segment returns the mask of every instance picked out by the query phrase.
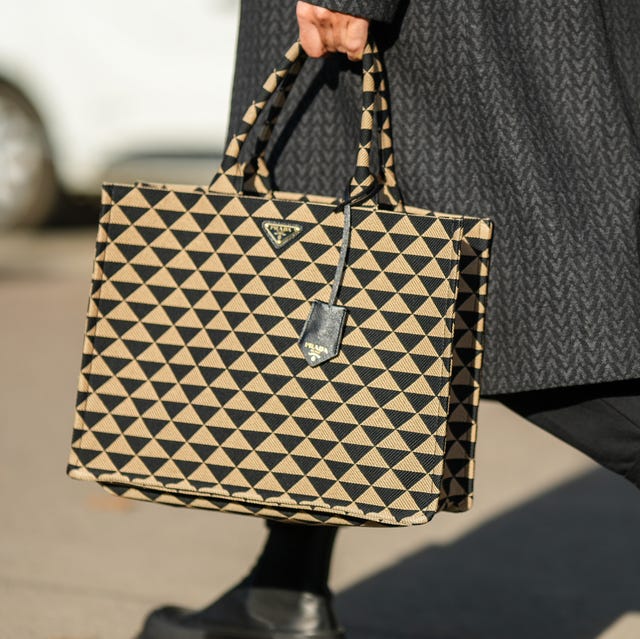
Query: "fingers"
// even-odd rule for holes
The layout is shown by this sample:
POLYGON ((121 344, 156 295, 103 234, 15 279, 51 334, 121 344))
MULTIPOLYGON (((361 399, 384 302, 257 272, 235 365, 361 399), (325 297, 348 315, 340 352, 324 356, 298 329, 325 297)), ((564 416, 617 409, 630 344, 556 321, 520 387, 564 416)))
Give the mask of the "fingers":
POLYGON ((320 58, 327 54, 328 50, 324 41, 314 6, 306 2, 297 2, 296 11, 299 28, 299 36, 300 42, 307 55, 314 58, 320 58))
POLYGON ((317 7, 315 12, 316 20, 324 46, 326 47, 327 51, 332 52, 337 51, 340 44, 339 37, 339 21, 334 19, 335 12, 333 12, 323 8, 317 7))
POLYGON ((300 22, 299 27, 299 36, 300 42, 305 52, 312 58, 319 58, 325 56, 328 52, 320 32, 316 26, 308 22, 300 22))
POLYGON ((346 41, 345 52, 351 61, 361 60, 364 48, 367 42, 368 36, 369 24, 367 20, 361 19, 353 19, 348 22, 346 30, 346 41))
POLYGON ((368 38, 369 20, 329 10, 302 1, 297 3, 297 13, 300 42, 306 53, 311 57, 321 57, 333 52, 346 53, 350 60, 360 60, 368 38))

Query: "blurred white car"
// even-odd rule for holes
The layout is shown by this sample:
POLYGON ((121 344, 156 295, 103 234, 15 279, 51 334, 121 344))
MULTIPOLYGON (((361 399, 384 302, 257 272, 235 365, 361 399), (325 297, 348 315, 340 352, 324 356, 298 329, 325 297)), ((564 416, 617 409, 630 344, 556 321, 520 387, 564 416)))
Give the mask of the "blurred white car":
POLYGON ((0 0, 0 227, 41 222, 47 218, 59 189, 70 194, 96 193, 102 179, 158 179, 156 175, 170 175, 173 181, 203 181, 214 172, 225 138, 235 53, 239 0, 110 0, 106 2, 79 0, 0 0))

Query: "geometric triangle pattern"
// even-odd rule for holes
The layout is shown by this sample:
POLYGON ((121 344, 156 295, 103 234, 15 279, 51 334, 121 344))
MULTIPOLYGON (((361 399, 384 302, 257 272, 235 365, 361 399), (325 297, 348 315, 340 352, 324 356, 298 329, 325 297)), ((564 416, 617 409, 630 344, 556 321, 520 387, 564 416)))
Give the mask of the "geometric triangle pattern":
POLYGON ((69 471, 72 477, 97 481, 115 493, 139 499, 310 523, 401 526, 425 523, 439 510, 466 510, 470 505, 490 226, 488 221, 407 208, 406 212, 382 211, 374 207, 353 207, 351 240, 338 303, 348 309, 340 352, 331 360, 310 368, 297 343, 313 299, 328 301, 339 254, 344 215, 326 198, 278 195, 270 199, 215 193, 198 187, 105 185, 94 267, 69 471), (265 219, 299 224, 303 232, 278 250, 266 238, 260 225, 265 219))
POLYGON ((452 375, 444 462, 444 473, 441 488, 440 509, 451 512, 464 512, 471 508, 473 501, 473 486, 475 467, 475 452, 483 350, 484 326, 489 274, 489 263, 492 234, 492 225, 488 220, 465 217, 463 224, 463 232, 461 244, 460 277, 455 307, 452 375))
POLYGON ((368 45, 363 60, 363 98, 360 141, 350 196, 360 195, 372 185, 373 123, 378 121, 378 155, 384 186, 377 200, 393 210, 380 210, 372 201, 353 207, 348 251, 340 251, 345 216, 332 198, 268 192, 266 163, 251 164, 253 175, 239 160, 241 149, 262 110, 272 103, 259 151, 305 58, 298 42, 266 82, 225 152, 221 167, 210 189, 145 184, 104 186, 69 471, 72 477, 96 481, 112 492, 137 499, 318 524, 400 526, 426 523, 439 510, 462 511, 470 507, 491 222, 403 207, 396 183, 386 87, 377 48, 368 45), (309 366, 298 344, 313 301, 328 302, 338 263, 345 263, 337 302, 347 310, 338 355, 318 366, 309 366), (268 228, 296 230, 287 242, 269 240, 268 228), (241 195, 248 175, 257 196, 241 195))

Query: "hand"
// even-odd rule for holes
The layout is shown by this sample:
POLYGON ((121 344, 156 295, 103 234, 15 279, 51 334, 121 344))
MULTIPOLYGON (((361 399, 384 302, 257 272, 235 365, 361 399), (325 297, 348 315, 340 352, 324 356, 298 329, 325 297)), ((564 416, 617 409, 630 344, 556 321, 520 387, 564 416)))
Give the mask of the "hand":
POLYGON ((299 35, 301 44, 306 53, 311 57, 317 58, 322 57, 331 52, 340 52, 346 54, 351 61, 361 60, 368 36, 369 23, 367 19, 329 10, 303 1, 299 1, 296 8, 299 27, 299 35))

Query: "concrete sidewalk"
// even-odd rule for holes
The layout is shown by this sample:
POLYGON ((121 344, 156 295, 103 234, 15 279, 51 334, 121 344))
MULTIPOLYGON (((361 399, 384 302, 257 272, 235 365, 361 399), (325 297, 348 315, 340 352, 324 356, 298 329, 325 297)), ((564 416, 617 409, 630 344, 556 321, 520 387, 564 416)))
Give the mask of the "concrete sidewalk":
MULTIPOLYGON (((132 639, 149 609, 168 602, 199 607, 214 598, 241 577, 254 559, 264 534, 261 522, 247 518, 143 504, 110 497, 94 485, 70 481, 65 475, 93 247, 93 232, 56 232, 0 236, 0 479, 0 639, 132 639)), ((640 635, 640 497, 637 490, 497 404, 485 400, 481 410, 476 507, 466 515, 441 514, 427 526, 406 530, 344 530, 339 535, 332 580, 340 614, 352 639, 637 639, 640 635)))

